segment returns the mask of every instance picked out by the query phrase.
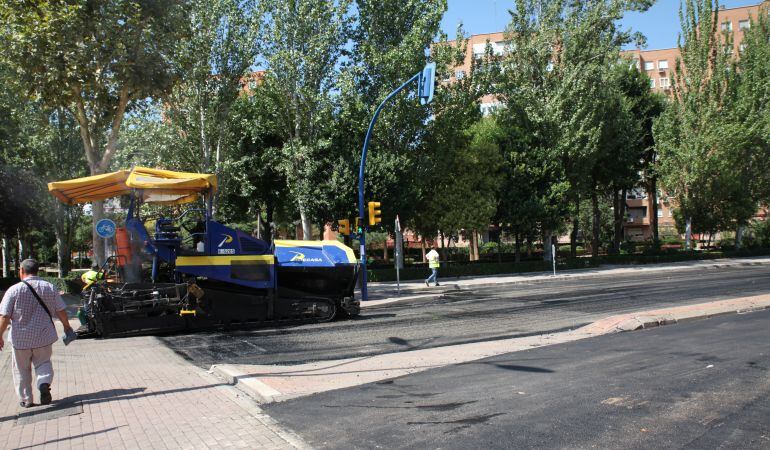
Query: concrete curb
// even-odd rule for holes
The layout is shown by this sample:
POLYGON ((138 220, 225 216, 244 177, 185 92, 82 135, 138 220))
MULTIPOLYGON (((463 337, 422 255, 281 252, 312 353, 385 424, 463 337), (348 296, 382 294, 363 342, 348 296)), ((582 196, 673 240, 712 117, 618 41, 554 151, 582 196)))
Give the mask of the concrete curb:
POLYGON ((263 404, 271 403, 275 401, 280 397, 282 393, 274 389, 265 383, 255 378, 247 378, 239 379, 246 374, 229 365, 213 365, 210 370, 211 373, 219 377, 229 384, 233 386, 263 404))
POLYGON ((575 341, 607 334, 644 329, 677 323, 683 321, 734 313, 741 313, 770 309, 770 295, 763 295, 610 316, 575 330, 514 338, 416 350, 363 357, 324 361, 290 366, 272 365, 214 365, 210 371, 262 404, 282 401, 294 398, 386 380, 431 369, 452 365, 472 362, 489 357, 545 346, 575 341))

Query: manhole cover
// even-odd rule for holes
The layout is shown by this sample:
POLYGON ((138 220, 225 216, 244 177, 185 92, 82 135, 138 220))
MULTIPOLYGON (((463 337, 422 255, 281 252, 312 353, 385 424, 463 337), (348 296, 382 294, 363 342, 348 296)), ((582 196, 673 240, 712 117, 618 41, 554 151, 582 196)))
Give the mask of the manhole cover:
POLYGON ((35 406, 19 413, 16 420, 16 425, 25 425, 34 423, 83 413, 83 408, 81 402, 68 402, 64 403, 57 403, 45 406, 35 406))

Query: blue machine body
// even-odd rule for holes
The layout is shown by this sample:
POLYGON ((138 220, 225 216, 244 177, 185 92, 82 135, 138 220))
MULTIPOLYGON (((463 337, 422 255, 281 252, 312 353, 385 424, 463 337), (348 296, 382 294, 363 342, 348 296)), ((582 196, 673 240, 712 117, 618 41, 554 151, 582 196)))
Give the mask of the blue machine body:
POLYGON ((209 219, 200 224, 200 229, 191 234, 194 242, 183 247, 180 229, 174 225, 180 220, 156 219, 154 236, 150 236, 143 222, 130 214, 126 221, 126 227, 132 241, 141 243, 143 251, 153 257, 153 279, 157 279, 159 262, 163 262, 174 265, 176 274, 200 277, 256 289, 277 289, 279 280, 278 270, 284 268, 290 271, 292 278, 299 268, 306 276, 313 274, 317 269, 357 266, 357 260, 352 250, 338 241, 306 241, 276 240, 274 245, 209 219))

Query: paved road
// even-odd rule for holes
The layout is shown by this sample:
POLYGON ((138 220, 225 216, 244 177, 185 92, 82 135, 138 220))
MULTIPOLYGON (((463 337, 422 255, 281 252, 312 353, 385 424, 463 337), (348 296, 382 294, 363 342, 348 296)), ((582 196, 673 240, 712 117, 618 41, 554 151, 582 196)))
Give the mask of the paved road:
POLYGON ((167 345, 195 364, 207 369, 212 364, 258 364, 295 363, 370 355, 528 335, 577 327, 607 315, 675 305, 684 305, 741 296, 765 294, 770 291, 770 266, 748 265, 744 267, 616 275, 551 281, 544 283, 521 284, 452 292, 438 299, 413 301, 367 308, 357 320, 272 329, 186 334, 161 338, 167 345))
POLYGON ((631 333, 605 336, 505 355, 462 365, 451 366, 391 380, 266 406, 267 414, 297 432, 315 448, 439 448, 456 449, 479 448, 770 448, 770 311, 700 320, 631 333))

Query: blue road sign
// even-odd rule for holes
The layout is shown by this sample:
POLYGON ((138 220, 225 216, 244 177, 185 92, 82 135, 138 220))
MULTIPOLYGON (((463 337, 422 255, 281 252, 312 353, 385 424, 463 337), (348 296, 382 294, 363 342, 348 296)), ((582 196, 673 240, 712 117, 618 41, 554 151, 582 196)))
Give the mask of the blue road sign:
POLYGON ((95 227, 97 234, 101 237, 106 239, 111 238, 115 235, 116 229, 116 224, 112 220, 108 219, 103 219, 98 221, 95 227))
POLYGON ((421 74, 419 80, 418 94, 422 105, 428 104, 432 101, 434 93, 435 81, 436 63, 430 63, 426 65, 421 74))

